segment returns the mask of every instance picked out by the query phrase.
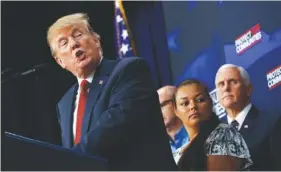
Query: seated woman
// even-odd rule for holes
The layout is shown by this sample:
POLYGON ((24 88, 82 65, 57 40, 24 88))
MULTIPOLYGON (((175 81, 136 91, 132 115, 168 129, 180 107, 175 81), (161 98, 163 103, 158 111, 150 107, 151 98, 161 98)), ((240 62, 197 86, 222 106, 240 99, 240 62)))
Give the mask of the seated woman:
POLYGON ((253 163, 250 157, 248 148, 243 138, 237 130, 227 124, 221 123, 216 115, 212 111, 212 102, 207 87, 199 81, 194 79, 190 79, 181 83, 177 88, 174 99, 174 109, 176 114, 182 121, 187 131, 190 138, 189 144, 182 150, 180 158, 178 162, 178 167, 182 170, 198 170, 202 171, 211 170, 222 170, 226 171, 237 170, 247 170, 249 166, 253 163))

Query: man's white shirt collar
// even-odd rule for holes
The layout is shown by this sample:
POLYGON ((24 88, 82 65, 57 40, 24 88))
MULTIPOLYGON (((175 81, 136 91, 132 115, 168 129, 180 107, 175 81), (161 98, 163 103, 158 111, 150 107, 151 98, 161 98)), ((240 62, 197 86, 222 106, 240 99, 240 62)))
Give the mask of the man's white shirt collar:
POLYGON ((228 124, 230 125, 233 120, 236 120, 239 124, 238 130, 240 130, 245 119, 252 106, 252 105, 250 102, 237 116, 233 119, 227 115, 228 124))
MULTIPOLYGON (((94 71, 86 78, 85 79, 90 83, 92 83, 93 77, 95 73, 95 71, 94 71)), ((84 80, 83 78, 77 78, 79 86, 80 86, 80 85, 83 79, 84 80)))

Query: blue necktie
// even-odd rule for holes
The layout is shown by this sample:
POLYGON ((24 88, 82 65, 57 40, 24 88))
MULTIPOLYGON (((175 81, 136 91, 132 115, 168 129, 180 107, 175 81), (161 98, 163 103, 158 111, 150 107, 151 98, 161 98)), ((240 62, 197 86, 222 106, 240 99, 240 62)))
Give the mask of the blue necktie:
POLYGON ((239 126, 239 123, 235 120, 234 119, 231 123, 231 127, 232 126, 238 130, 239 126))

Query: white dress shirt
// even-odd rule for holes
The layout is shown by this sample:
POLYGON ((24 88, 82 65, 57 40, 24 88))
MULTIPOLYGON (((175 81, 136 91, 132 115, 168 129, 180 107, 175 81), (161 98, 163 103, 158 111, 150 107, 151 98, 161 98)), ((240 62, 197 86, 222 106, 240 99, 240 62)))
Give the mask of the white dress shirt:
POLYGON ((239 130, 240 130, 245 119, 247 115, 251 108, 252 104, 250 102, 237 116, 233 119, 227 115, 228 124, 231 125, 232 121, 236 120, 239 124, 238 129, 239 130))

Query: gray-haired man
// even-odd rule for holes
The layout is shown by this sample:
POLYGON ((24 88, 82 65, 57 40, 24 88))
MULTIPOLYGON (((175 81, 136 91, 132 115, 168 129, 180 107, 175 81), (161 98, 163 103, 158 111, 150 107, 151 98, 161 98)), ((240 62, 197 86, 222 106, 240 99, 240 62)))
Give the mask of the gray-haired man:
POLYGON ((227 115, 227 123, 237 128, 244 138, 248 146, 254 163, 251 170, 281 170, 280 162, 281 148, 280 150, 281 140, 281 119, 279 113, 265 112, 261 112, 251 103, 250 98, 253 89, 248 72, 243 68, 239 66, 231 64, 225 64, 219 68, 218 73, 217 71, 215 82, 220 104, 226 109, 227 115))

